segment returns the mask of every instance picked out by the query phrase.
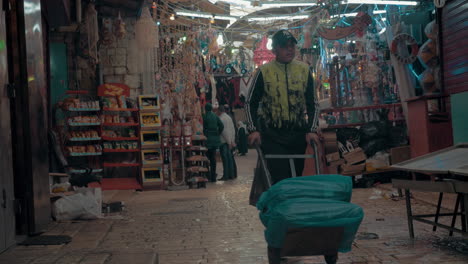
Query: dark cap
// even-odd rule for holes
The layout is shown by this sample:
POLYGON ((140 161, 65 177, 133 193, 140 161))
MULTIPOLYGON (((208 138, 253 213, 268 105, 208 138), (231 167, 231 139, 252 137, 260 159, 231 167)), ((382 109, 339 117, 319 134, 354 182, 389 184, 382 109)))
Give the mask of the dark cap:
POLYGON ((206 111, 212 111, 213 107, 211 103, 206 103, 205 108, 206 111))
POLYGON ((297 40, 296 39, 289 31, 285 30, 279 30, 279 31, 275 33, 272 37, 272 47, 274 48, 278 46, 282 47, 286 46, 291 40, 294 44, 297 44, 297 40))

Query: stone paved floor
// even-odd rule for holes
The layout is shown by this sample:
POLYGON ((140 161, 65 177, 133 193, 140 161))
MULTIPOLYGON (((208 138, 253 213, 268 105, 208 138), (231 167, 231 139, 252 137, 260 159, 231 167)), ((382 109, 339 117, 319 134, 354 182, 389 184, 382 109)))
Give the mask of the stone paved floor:
MULTIPOLYGON (((125 201, 127 210, 120 214, 108 216, 96 221, 75 221, 51 224, 47 234, 66 234, 72 236, 72 243, 60 246, 17 246, 0 255, 0 264, 31 264, 53 263, 74 264, 121 264, 125 263, 144 264, 156 263, 167 264, 215 263, 222 264, 267 264, 266 245, 263 235, 264 228, 259 220, 257 210, 247 204, 253 169, 256 161, 255 153, 250 152, 248 156, 236 158, 239 169, 239 177, 236 181, 222 182, 208 185, 207 189, 200 189, 180 191, 147 191, 143 192, 121 191, 104 192, 104 199, 108 201, 125 201)), ((468 263, 468 255, 449 248, 442 248, 434 243, 448 236, 446 231, 440 230, 432 233, 432 227, 421 223, 415 223, 416 240, 409 239, 407 228, 404 200, 396 201, 387 198, 389 191, 381 188, 354 189, 353 202, 364 208, 365 216, 359 232, 376 233, 380 238, 372 240, 356 240, 352 252, 339 255, 339 263, 453 263, 468 263)), ((298 264, 324 263, 322 256, 290 259, 287 263, 298 264)), ((415 212, 434 211, 434 206, 416 199, 414 205, 415 212)))

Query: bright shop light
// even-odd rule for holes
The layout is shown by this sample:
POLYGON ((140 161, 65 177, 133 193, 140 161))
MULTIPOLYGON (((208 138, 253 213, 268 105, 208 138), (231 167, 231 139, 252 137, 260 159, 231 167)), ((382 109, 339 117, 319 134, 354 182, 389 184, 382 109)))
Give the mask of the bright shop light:
POLYGON ((402 5, 415 6, 419 4, 419 2, 415 1, 396 1, 376 0, 346 0, 348 1, 343 1, 340 3, 345 4, 368 4, 387 5, 402 5))
POLYGON ((288 20, 305 19, 310 17, 307 15, 290 15, 284 16, 286 15, 281 15, 279 16, 258 17, 250 17, 246 19, 250 22, 255 21, 264 21, 281 20, 288 20))
POLYGON ((225 2, 234 5, 238 6, 242 6, 246 7, 251 6, 251 2, 250 1, 242 0, 210 0, 208 1, 214 4, 216 4, 218 2, 225 2))
POLYGON ((267 7, 271 8, 280 7, 293 7, 310 6, 314 6, 318 5, 316 3, 308 2, 267 2, 260 5, 263 7, 267 7))
POLYGON ((219 15, 201 12, 196 12, 185 10, 176 10, 176 14, 180 16, 192 17, 203 18, 212 19, 212 18, 221 20, 225 20, 234 21, 238 19, 237 17, 225 15, 219 15))
MULTIPOLYGON (((354 13, 346 13, 338 15, 332 15, 331 18, 340 17, 338 16, 345 17, 352 17, 357 16, 358 13, 356 12, 352 12, 354 13)), ((375 15, 378 14, 385 14, 386 12, 386 10, 377 10, 373 11, 374 16, 375 15)))
POLYGON ((206 18, 211 19, 212 17, 212 15, 210 14, 208 14, 197 12, 179 11, 176 11, 176 14, 180 16, 195 17, 202 18, 206 18))

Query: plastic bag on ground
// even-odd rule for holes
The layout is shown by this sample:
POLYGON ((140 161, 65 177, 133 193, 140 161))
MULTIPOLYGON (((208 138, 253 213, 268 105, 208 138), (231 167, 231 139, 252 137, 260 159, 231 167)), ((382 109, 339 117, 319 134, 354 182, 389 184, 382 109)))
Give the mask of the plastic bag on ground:
POLYGON ((55 219, 59 221, 79 219, 88 220, 98 219, 102 216, 101 212, 102 208, 101 201, 101 188, 82 188, 77 190, 77 193, 69 196, 64 196, 56 201, 53 205, 52 209, 52 213, 55 219))
POLYGON ((289 178, 281 181, 274 185, 267 191, 262 194, 257 204, 257 208, 262 212, 268 210, 268 208, 288 199, 302 197, 326 199, 349 202, 351 200, 352 192, 352 180, 350 176, 334 175, 315 175, 313 176, 308 176, 289 178))
POLYGON ((308 198, 296 198, 281 202, 275 206, 266 213, 261 213, 260 216, 268 219, 265 232, 265 237, 269 247, 282 248, 286 234, 289 228, 314 227, 344 227, 344 232, 342 240, 339 247, 339 252, 349 252, 364 215, 364 213, 361 207, 351 203, 339 201, 308 198))

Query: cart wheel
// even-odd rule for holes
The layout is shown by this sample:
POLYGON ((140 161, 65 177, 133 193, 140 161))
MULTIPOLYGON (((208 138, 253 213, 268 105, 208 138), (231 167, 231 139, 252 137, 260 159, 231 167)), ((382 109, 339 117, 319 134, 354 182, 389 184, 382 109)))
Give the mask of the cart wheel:
POLYGON ((338 259, 338 254, 334 254, 336 255, 325 255, 324 257, 327 264, 336 264, 338 259))

